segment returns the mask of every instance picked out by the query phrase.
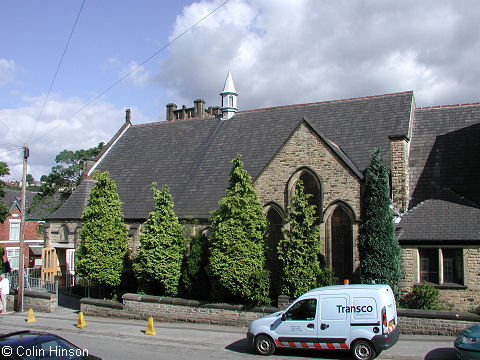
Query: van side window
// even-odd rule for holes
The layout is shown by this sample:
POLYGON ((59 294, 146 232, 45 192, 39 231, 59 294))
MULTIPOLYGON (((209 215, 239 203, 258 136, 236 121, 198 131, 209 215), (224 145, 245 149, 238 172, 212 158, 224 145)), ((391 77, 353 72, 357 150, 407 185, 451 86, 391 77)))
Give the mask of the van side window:
POLYGON ((305 299, 300 301, 295 304, 287 311, 286 316, 286 320, 304 320, 308 321, 310 320, 314 320, 316 315, 317 301, 316 299, 305 299))

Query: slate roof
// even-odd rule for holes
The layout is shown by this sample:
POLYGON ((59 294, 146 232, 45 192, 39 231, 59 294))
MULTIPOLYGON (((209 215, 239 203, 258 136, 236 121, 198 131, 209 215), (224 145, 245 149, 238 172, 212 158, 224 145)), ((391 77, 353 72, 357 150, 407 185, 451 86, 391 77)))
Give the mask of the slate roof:
POLYGON ((89 194, 95 183, 95 181, 90 179, 84 179, 72 193, 70 196, 54 214, 50 215, 47 219, 55 218, 67 220, 73 220, 80 219, 84 208, 88 204, 89 194), (57 212, 60 216, 56 216, 57 212))
MULTIPOLYGON (((161 187, 165 183, 169 185, 175 202, 175 211, 178 217, 208 218, 211 210, 217 208, 219 199, 224 195, 232 165, 230 161, 238 154, 242 155, 244 166, 254 180, 301 122, 305 121, 327 140, 347 166, 357 172, 362 171, 367 167, 375 147, 381 147, 388 166, 390 161, 390 146, 388 135, 407 135, 413 100, 413 91, 401 93, 334 101, 286 106, 239 112, 229 120, 222 120, 214 117, 135 125, 130 126, 116 142, 106 151, 96 165, 96 170, 108 171, 117 184, 125 219, 145 219, 153 207, 151 184, 153 180, 161 187)), ((77 196, 84 196, 85 189, 78 188, 72 196, 50 219, 79 219, 84 203, 77 196)))
POLYGON ((415 118, 413 125, 409 167, 410 171, 411 207, 426 199, 436 197, 447 189, 455 192, 479 205, 480 199, 480 104, 466 104, 462 105, 427 108, 419 108, 415 110, 415 118))
MULTIPOLYGON (((5 189, 5 196, 0 200, 2 201, 10 208, 14 205, 17 200, 19 208, 21 205, 22 190, 5 189)), ((36 193, 32 191, 26 190, 25 207, 26 205, 27 211, 30 206, 33 198, 36 193)), ((26 219, 32 219, 32 216, 29 214, 26 219)))
POLYGON ((397 237, 401 245, 413 244, 420 242, 423 244, 446 244, 451 245, 468 243, 470 244, 475 243, 480 244, 480 208, 474 203, 451 192, 445 192, 441 199, 430 199, 420 203, 408 212, 402 216, 402 220, 397 227, 397 237))
MULTIPOLYGON (((21 202, 22 192, 23 191, 19 190, 7 189, 9 188, 5 189, 5 196, 0 200, 2 201, 9 207, 13 206, 16 200, 17 201, 21 202)), ((26 190, 26 206, 27 208, 29 204, 31 204, 33 197, 36 193, 31 191, 26 190)))
POLYGON ((480 104, 463 104, 465 105, 444 106, 416 109, 413 125, 410 152, 410 211, 403 215, 397 228, 401 230, 398 237, 400 243, 411 243, 417 241, 445 242, 476 241, 480 239, 480 104))

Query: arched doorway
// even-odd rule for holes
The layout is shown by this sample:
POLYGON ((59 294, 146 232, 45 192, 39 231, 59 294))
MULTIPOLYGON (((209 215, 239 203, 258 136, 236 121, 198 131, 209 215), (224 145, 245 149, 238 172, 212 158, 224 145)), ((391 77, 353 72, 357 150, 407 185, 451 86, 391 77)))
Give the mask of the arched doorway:
POLYGON ((267 241, 267 250, 266 254, 267 260, 267 268, 270 273, 270 296, 273 301, 277 300, 280 290, 281 270, 281 263, 278 258, 278 244, 283 235, 282 230, 284 222, 281 212, 276 206, 271 206, 266 214, 269 224, 269 229, 267 241))
POLYGON ((343 279, 351 279, 353 272, 353 237, 352 220, 346 210, 342 206, 338 206, 334 211, 331 217, 331 251, 332 267, 340 282, 343 283, 343 279))

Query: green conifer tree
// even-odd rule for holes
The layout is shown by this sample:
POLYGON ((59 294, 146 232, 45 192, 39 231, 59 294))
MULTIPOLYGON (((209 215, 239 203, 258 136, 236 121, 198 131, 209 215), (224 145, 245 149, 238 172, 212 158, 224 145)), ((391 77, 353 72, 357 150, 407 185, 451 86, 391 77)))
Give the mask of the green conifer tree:
POLYGON ((374 151, 372 159, 366 173, 366 184, 362 212, 362 222, 359 228, 359 249, 361 272, 361 279, 362 283, 369 283, 373 281, 383 284, 389 284, 397 296, 398 294, 398 283, 401 277, 400 262, 400 247, 395 236, 394 226, 390 208, 389 183, 388 170, 382 162, 381 152, 378 148, 374 151))
MULTIPOLYGON (((0 181, 0 223, 3 223, 8 216, 10 211, 9 207, 11 204, 8 205, 4 203, 2 198, 5 196, 5 184, 6 183, 1 180, 0 181)), ((0 162, 0 177, 2 177, 6 175, 9 175, 9 169, 6 163, 1 161, 0 162)))
POLYGON ((315 205, 309 205, 308 198, 312 195, 304 193, 303 181, 298 180, 295 187, 295 192, 288 209, 286 220, 287 227, 283 230, 284 238, 279 242, 278 249, 278 256, 282 263, 281 293, 292 297, 296 297, 317 286, 322 275, 322 270, 319 259, 321 249, 319 235, 319 229, 316 223, 315 212, 315 205))
POLYGON ((141 290, 148 293, 161 295, 176 296, 178 293, 182 261, 185 254, 186 238, 183 225, 181 225, 173 210, 174 204, 168 185, 164 185, 163 190, 157 190, 157 183, 153 183, 152 188, 154 196, 155 208, 150 214, 146 222, 142 225, 140 237, 140 246, 135 260, 133 266, 134 271, 141 290))
POLYGON ((215 297, 230 301, 260 304, 268 303, 269 283, 269 276, 266 266, 266 239, 268 223, 260 202, 251 182, 251 177, 244 168, 239 155, 232 161, 233 167, 230 173, 230 181, 225 195, 219 202, 219 208, 213 212, 210 221, 213 230, 209 239, 210 252, 208 269, 212 280, 212 289, 215 297))
POLYGON ((210 280, 206 271, 208 263, 208 241, 205 235, 199 233, 190 238, 189 250, 183 261, 182 268, 181 287, 182 295, 189 299, 208 300, 210 296, 210 280))
POLYGON ((127 247, 128 235, 115 182, 109 178, 108 172, 95 172, 94 178, 97 182, 90 192, 88 203, 82 214, 82 227, 80 232, 81 242, 76 251, 75 268, 77 274, 82 278, 102 287, 110 295, 120 284, 128 248, 127 247))

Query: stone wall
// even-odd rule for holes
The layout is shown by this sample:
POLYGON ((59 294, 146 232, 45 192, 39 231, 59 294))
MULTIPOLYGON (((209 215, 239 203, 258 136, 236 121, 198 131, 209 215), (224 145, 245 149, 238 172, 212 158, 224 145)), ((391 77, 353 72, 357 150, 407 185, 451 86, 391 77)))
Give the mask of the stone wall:
POLYGON ((53 246, 59 243, 63 244, 67 244, 73 247, 78 244, 79 236, 79 230, 82 222, 76 221, 66 221, 64 222, 49 222, 45 230, 46 232, 46 236, 45 247, 48 248, 53 246))
MULTIPOLYGON (((463 251, 463 284, 439 284, 434 286, 440 291, 440 303, 447 309, 451 308, 456 311, 461 311, 468 312, 474 310, 480 310, 480 248, 466 247, 463 251)), ((418 247, 412 247, 402 246, 401 260, 402 276, 399 286, 401 291, 402 296, 411 291, 414 286, 419 284, 419 272, 418 247)))
POLYGON ((84 298, 80 300, 80 309, 86 315, 108 317, 118 317, 138 319, 146 319, 152 316, 156 321, 171 322, 188 322, 214 324, 236 326, 246 326, 253 320, 279 310, 271 307, 255 308, 247 308, 241 305, 237 305, 208 303, 192 300, 135 294, 126 294, 122 296, 123 303, 118 303, 111 301, 84 298))
MULTIPOLYGON (((113 301, 84 298, 80 300, 81 310, 84 315, 106 317, 116 317, 148 320, 149 316, 158 321, 167 322, 188 322, 247 327, 251 321, 280 310, 276 308, 269 307, 259 308, 246 308, 241 305, 207 303, 191 300, 134 294, 124 294, 122 304, 113 301)), ((400 333, 405 334, 444 335, 455 336, 462 330, 473 323, 480 323, 480 315, 465 313, 442 311, 399 309, 398 314, 400 333)), ((287 297, 284 302, 289 303, 287 297)))
POLYGON ((409 192, 409 178, 408 174, 409 152, 409 140, 404 136, 389 136, 391 148, 391 163, 392 185, 393 206, 402 213, 406 212, 408 208, 409 192))
POLYGON ((417 282, 416 277, 418 270, 415 270, 418 268, 417 259, 417 250, 410 248, 401 248, 401 255, 400 259, 401 263, 401 277, 399 285, 401 287, 408 287, 417 282))
MULTIPOLYGON (((24 290, 23 304, 24 312, 31 308, 33 311, 50 313, 55 311, 57 307, 57 295, 52 293, 32 291, 30 290, 24 290)), ((7 311, 17 311, 17 294, 9 294, 7 300, 7 311)))
POLYGON ((445 311, 419 310, 415 309, 398 309, 398 315, 400 327, 400 332, 403 334, 430 335, 439 335, 456 336, 460 331, 473 324, 476 323, 480 324, 480 315, 470 313, 466 313, 445 311))

